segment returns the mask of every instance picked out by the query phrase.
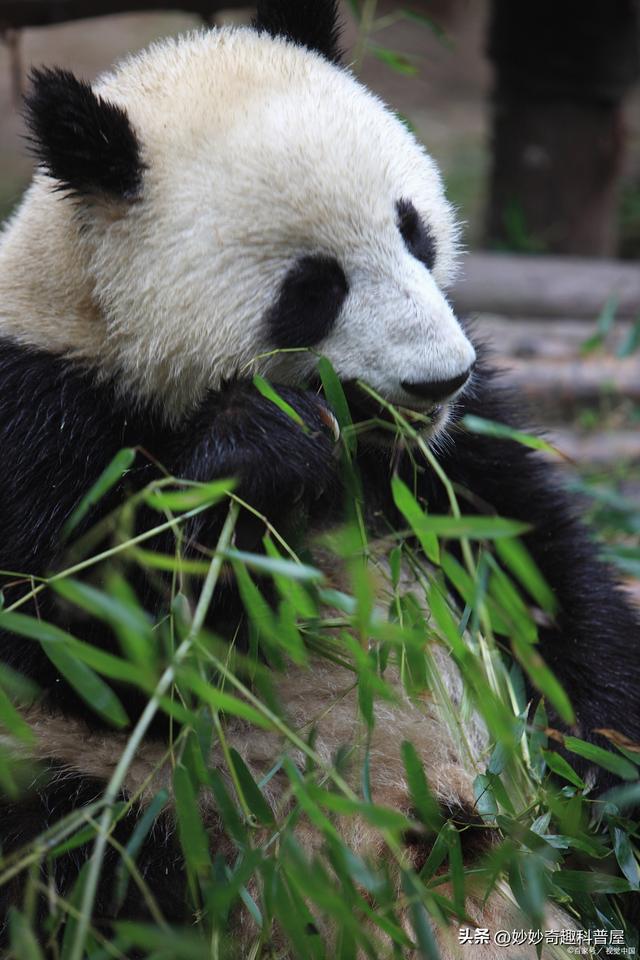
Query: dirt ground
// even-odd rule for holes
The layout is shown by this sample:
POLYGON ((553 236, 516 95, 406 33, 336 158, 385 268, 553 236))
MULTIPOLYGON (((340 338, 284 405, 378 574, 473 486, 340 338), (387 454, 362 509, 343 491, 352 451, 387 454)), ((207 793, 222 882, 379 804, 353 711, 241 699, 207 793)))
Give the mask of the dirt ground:
MULTIPOLYGON (((467 226, 466 238, 471 247, 481 245, 484 195, 489 153, 488 144, 491 68, 483 52, 488 0, 426 0, 420 7, 431 16, 438 30, 395 17, 402 4, 397 0, 380 0, 376 14, 386 25, 372 36, 374 43, 400 57, 406 68, 416 71, 414 76, 398 72, 370 53, 360 69, 363 80, 409 120, 443 168, 449 192, 467 226)), ((22 78, 32 64, 61 64, 90 79, 120 58, 157 38, 200 26, 197 18, 179 14, 110 16, 51 28, 25 30, 21 35, 18 53, 22 78)), ((23 131, 12 81, 12 56, 7 46, 0 43, 0 220, 16 205, 32 170, 21 136, 23 131)), ((640 206, 640 91, 628 104, 630 146, 625 181, 640 206), (637 195, 632 191, 634 180, 637 185, 637 195)), ((357 31, 345 5, 347 60, 353 53, 357 31)), ((221 14, 220 21, 248 19, 248 13, 221 14)))

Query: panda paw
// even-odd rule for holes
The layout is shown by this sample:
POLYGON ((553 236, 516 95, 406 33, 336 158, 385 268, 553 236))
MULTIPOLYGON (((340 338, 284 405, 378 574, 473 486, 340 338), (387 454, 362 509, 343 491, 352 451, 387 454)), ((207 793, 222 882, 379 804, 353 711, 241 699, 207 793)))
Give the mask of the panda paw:
POLYGON ((313 503, 337 483, 337 444, 339 429, 334 415, 316 393, 286 386, 273 387, 285 409, 263 396, 251 382, 236 381, 214 395, 200 413, 201 423, 195 430, 202 438, 193 456, 199 478, 210 480, 214 476, 235 476, 238 480, 237 494, 273 521, 296 505, 313 503))

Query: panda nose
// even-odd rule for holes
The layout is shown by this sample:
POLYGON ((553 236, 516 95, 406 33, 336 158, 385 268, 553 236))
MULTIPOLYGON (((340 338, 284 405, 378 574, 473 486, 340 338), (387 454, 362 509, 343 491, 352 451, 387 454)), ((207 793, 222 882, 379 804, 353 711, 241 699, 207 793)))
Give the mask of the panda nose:
POLYGON ((445 400, 451 396, 466 383, 474 367, 470 367, 468 370, 452 378, 444 380, 424 381, 417 382, 401 381, 402 388, 409 393, 423 399, 437 403, 445 400))

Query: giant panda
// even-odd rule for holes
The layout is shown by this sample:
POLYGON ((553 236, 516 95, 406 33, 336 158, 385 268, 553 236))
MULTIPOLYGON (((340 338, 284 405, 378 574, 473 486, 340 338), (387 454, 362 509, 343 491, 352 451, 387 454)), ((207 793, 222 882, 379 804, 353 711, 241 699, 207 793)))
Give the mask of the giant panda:
MULTIPOLYGON (((76 532, 87 532, 123 499, 163 472, 200 483, 234 476, 242 503, 236 545, 259 552, 265 524, 308 540, 342 522, 345 506, 334 412, 318 387, 317 358, 327 357, 341 381, 355 423, 378 422, 360 436, 356 458, 362 514, 374 544, 402 524, 389 489, 392 473, 405 478, 433 514, 446 514, 450 503, 440 475, 416 448, 400 447, 379 423, 380 406, 357 383, 368 383, 379 399, 417 414, 420 434, 472 512, 524 520, 532 527, 524 542, 555 595, 558 614, 539 623, 539 652, 572 698, 578 735, 604 745, 601 728, 640 740, 640 651, 638 623, 576 514, 576 508, 537 453, 513 441, 467 432, 461 422, 466 413, 518 425, 517 401, 504 390, 446 299, 457 258, 457 225, 435 164, 405 125, 341 64, 335 0, 261 0, 252 28, 210 30, 166 41, 126 60, 91 86, 59 68, 34 70, 26 111, 39 168, 23 202, 5 227, 0 244, 0 447, 2 451, 0 569, 10 571, 4 601, 111 651, 115 640, 94 621, 77 621, 62 599, 45 590, 20 607, 24 573, 37 577, 64 567, 66 523, 121 447, 139 451, 125 479, 94 507, 76 532), (256 389, 255 373, 271 382, 281 403, 256 389)), ((43 647, 5 627, 0 644, 2 663, 37 684, 40 696, 23 711, 36 740, 22 750, 43 769, 18 801, 2 801, 0 839, 5 857, 28 845, 45 829, 101 795, 129 736, 108 728, 52 665, 43 647)), ((465 751, 446 722, 437 697, 410 697, 398 680, 395 702, 375 702, 376 723, 368 743, 372 799, 406 813, 411 805, 399 744, 414 742, 436 801, 470 824, 477 819, 472 781, 486 766, 490 740, 480 717, 463 710, 465 690, 451 654, 441 647, 433 655, 451 705, 465 715, 465 751)), ((315 722, 315 751, 330 765, 339 749, 357 744, 358 699, 340 662, 319 658, 276 674, 275 689, 296 727, 315 722)), ((183 922, 190 911, 170 810, 145 841, 137 863, 167 920, 183 922)), ((128 842, 151 794, 171 781, 164 724, 151 724, 122 783, 121 796, 137 798, 114 828, 120 844, 128 842)), ((258 780, 284 750, 279 735, 230 719, 226 737, 258 780)), ((134 883, 115 917, 111 912, 113 850, 108 849, 96 897, 95 922, 148 917, 134 883)), ((498 890, 486 901, 469 890, 468 922, 491 928, 520 926, 512 895, 498 890)), ((224 572, 206 618, 218 633, 232 637, 242 613, 232 575, 224 572)), ((184 533, 189 556, 216 548, 227 513, 214 509, 191 520, 184 533)), ((92 847, 73 847, 43 870, 43 881, 65 898, 92 847)), ((340 827, 354 852, 384 858, 381 833, 356 819, 340 827)), ((255 934, 250 915, 230 919, 231 956, 253 956, 255 934)), ((475 955, 479 948, 458 943, 456 921, 435 927, 442 959, 475 955)), ((140 581, 134 587, 158 620, 167 612, 163 586, 140 581)), ((132 723, 140 719, 147 697, 125 685, 117 690, 132 723)), ((22 895, 22 878, 11 874, 0 892, 3 920, 22 895)), ((212 847, 232 856, 212 802, 205 805, 212 847)), ((313 559, 337 588, 343 572, 320 545, 313 559)), ((269 779, 264 792, 275 811, 287 798, 281 773, 269 779)), ((151 541, 158 553, 172 553, 175 535, 171 529, 151 541)), ((310 852, 318 845, 313 826, 301 820, 300 841, 310 852)), ((550 907, 550 927, 571 927, 570 916, 550 907)), ((308 936, 332 931, 320 914, 308 936)), ((481 956, 493 960, 505 951, 486 944, 481 956)), ((408 566, 400 575, 411 590, 416 576, 408 566)), ((219 747, 214 747, 210 764, 224 768, 219 747)), ((603 771, 586 772, 601 789, 603 771)), ((35 909, 44 925, 47 897, 35 909)))

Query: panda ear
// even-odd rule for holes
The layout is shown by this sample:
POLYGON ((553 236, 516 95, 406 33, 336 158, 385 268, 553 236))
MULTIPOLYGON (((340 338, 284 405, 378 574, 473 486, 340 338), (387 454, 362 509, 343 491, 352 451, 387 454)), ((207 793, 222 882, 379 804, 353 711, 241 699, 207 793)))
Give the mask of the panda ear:
POLYGON ((111 199, 130 200, 140 195, 144 165, 141 159, 140 144, 126 113, 122 108, 97 96, 88 83, 78 80, 72 73, 59 69, 34 69, 30 75, 31 89, 25 99, 25 111, 33 152, 48 174, 59 182, 60 189, 77 196, 106 195, 111 199))
POLYGON ((266 32, 272 36, 281 36, 320 53, 333 62, 339 61, 341 53, 339 49, 340 29, 337 0, 257 0, 257 15, 253 23, 257 29, 266 32))

